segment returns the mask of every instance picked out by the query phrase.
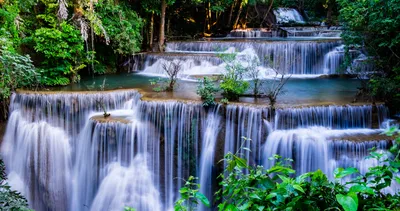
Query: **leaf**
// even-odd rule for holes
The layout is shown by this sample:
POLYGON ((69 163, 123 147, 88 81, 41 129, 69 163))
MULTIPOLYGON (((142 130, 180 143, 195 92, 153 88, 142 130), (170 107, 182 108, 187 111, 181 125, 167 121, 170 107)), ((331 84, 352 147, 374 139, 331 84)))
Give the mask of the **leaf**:
POLYGON ((299 185, 293 185, 293 188, 303 193, 305 193, 304 189, 299 185))
POLYGON ((248 209, 252 204, 252 202, 250 201, 248 202, 247 202, 241 206, 237 208, 240 210, 248 210, 248 209))
POLYGON ((236 164, 240 167, 245 168, 249 167, 247 166, 247 162, 246 160, 235 155, 234 154, 234 159, 236 162, 236 164))
POLYGON ((343 208, 346 211, 357 211, 358 205, 358 201, 354 200, 354 197, 350 196, 349 197, 350 193, 346 196, 347 195, 338 194, 337 193, 336 198, 338 202, 343 208))
POLYGON ((195 197, 203 203, 203 205, 207 206, 205 207, 210 207, 210 203, 206 196, 201 193, 197 192, 195 193, 195 197))
POLYGON ((277 196, 277 193, 271 193, 266 196, 266 200, 273 198, 277 196))
POLYGON ((256 199, 261 200, 261 199, 257 194, 253 193, 251 193, 249 197, 253 199, 256 199))
POLYGON ((224 211, 238 211, 238 208, 232 204, 229 204, 225 209, 224 211))
POLYGON ((395 178, 396 182, 400 184, 400 177, 396 176, 395 178))
POLYGON ((354 168, 347 168, 345 169, 341 168, 337 168, 339 169, 335 169, 334 173, 334 177, 338 179, 342 178, 344 177, 358 172, 358 169, 354 168))
POLYGON ((351 187, 349 191, 349 192, 360 193, 365 193, 373 195, 374 194, 374 190, 371 188, 364 185, 355 185, 351 187))

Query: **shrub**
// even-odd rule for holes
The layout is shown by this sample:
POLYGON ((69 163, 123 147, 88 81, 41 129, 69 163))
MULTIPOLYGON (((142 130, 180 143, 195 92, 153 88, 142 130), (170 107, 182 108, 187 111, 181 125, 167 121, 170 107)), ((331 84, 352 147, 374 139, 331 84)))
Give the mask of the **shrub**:
POLYGON ((207 77, 203 77, 205 78, 203 80, 199 80, 200 84, 198 85, 197 94, 201 96, 201 98, 203 101, 203 106, 210 106, 215 104, 215 94, 218 90, 214 85, 212 81, 207 77))
MULTIPOLYGON (((329 181, 326 175, 320 170, 303 174, 296 177, 291 164, 294 161, 290 159, 284 159, 277 155, 270 159, 275 161, 274 166, 267 170, 261 166, 252 166, 239 154, 240 150, 236 154, 228 153, 224 158, 226 165, 223 173, 219 174, 220 184, 220 188, 216 193, 216 201, 219 202, 218 206, 218 210, 343 210, 347 211, 368 210, 397 210, 400 206, 400 197, 399 193, 393 195, 384 193, 384 189, 390 186, 394 182, 400 183, 400 177, 397 176, 399 171, 400 163, 400 138, 397 138, 390 150, 390 153, 382 153, 372 150, 369 157, 378 161, 378 165, 374 167, 370 167, 367 173, 362 174, 355 168, 339 168, 334 171, 334 181, 329 181), (352 179, 347 179, 345 183, 341 179, 353 175, 352 179)), ((393 128, 388 133, 389 136, 400 136, 399 130, 393 128)), ((249 150, 246 147, 241 150, 249 150)))
POLYGON ((220 87, 223 91, 223 96, 229 100, 234 101, 239 99, 240 95, 242 95, 246 92, 249 87, 249 83, 243 79, 246 72, 247 68, 240 63, 237 59, 237 54, 222 54, 218 56, 225 62, 226 66, 225 65, 226 72, 223 76, 222 81, 220 84, 220 87))

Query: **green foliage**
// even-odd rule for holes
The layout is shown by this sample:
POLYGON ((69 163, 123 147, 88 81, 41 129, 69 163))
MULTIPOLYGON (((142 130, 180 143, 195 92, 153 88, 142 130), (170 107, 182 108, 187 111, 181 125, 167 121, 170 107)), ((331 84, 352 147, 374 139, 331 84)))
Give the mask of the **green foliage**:
MULTIPOLYGON (((320 170, 303 174, 296 177, 291 165, 292 159, 283 159, 280 156, 276 155, 270 159, 275 163, 269 170, 261 166, 251 166, 242 156, 240 152, 250 150, 242 147, 235 154, 231 153, 226 154, 224 160, 226 164, 224 172, 219 175, 220 183, 220 188, 216 193, 218 203, 218 210, 224 211, 231 210, 246 210, 250 211, 269 210, 342 210, 346 211, 369 210, 397 210, 400 206, 400 194, 384 194, 384 189, 390 186, 394 182, 400 183, 400 177, 395 175, 399 173, 400 161, 400 133, 398 129, 393 128, 386 134, 395 137, 395 141, 389 153, 381 153, 372 149, 370 154, 369 159, 376 159, 380 165, 372 167, 364 174, 360 174, 356 168, 339 168, 334 171, 335 181, 329 181, 326 175, 320 170), (343 183, 341 179, 352 176, 347 182, 343 183)), ((244 138, 244 142, 249 140, 244 138)))
POLYGON ((2 160, 0 158, 0 210, 9 211, 7 210, 16 211, 29 211, 27 201, 19 192, 12 190, 10 186, 7 184, 6 179, 5 166, 2 160))
POLYGON ((243 80, 244 76, 248 69, 242 65, 237 59, 237 53, 232 54, 220 54, 219 57, 224 61, 226 65, 225 67, 226 71, 222 78, 222 82, 220 83, 220 87, 223 91, 223 96, 229 100, 232 101, 238 100, 240 96, 246 92, 249 87, 249 83, 243 80))
POLYGON ((230 101, 226 98, 223 98, 219 101, 223 104, 228 104, 229 102, 230 101))
POLYGON ((44 56, 44 60, 42 64, 44 70, 43 72, 45 76, 43 83, 47 85, 66 85, 77 80, 78 72, 79 70, 84 68, 83 59, 84 45, 80 32, 71 25, 63 21, 57 28, 41 28, 36 30, 34 39, 35 43, 35 50, 43 54, 44 56))
POLYGON ((23 56, 15 52, 9 50, 4 47, 0 51, 0 99, 6 99, 10 96, 11 92, 18 88, 25 87, 31 87, 39 84, 40 78, 40 74, 38 74, 33 65, 29 55, 23 56))
POLYGON ((134 53, 139 51, 142 39, 141 32, 143 26, 143 22, 141 18, 130 8, 124 4, 112 4, 103 2, 99 2, 96 6, 97 12, 107 33, 111 40, 111 45, 115 53, 123 55, 130 55, 134 53))
POLYGON ((183 187, 179 190, 181 197, 178 201, 175 202, 174 210, 177 211, 194 211, 196 207, 199 203, 200 202, 207 207, 210 207, 210 203, 208 199, 203 194, 199 192, 200 186, 200 185, 194 182, 197 178, 190 176, 183 187))
POLYGON ((198 86, 197 90, 197 94, 201 96, 201 98, 203 101, 203 106, 206 106, 204 107, 215 105, 215 93, 219 91, 218 90, 214 85, 210 78, 206 77, 205 76, 203 80, 199 80, 200 84, 198 86))
POLYGON ((153 91, 157 92, 161 92, 165 91, 167 87, 166 85, 167 81, 166 80, 161 78, 156 78, 158 79, 150 79, 149 81, 151 86, 153 86, 153 91))
MULTIPOLYGON (((389 106, 398 106, 400 101, 400 96, 398 95, 400 88, 400 80, 399 76, 400 72, 400 37, 398 30, 400 27, 400 5, 398 0, 382 0, 364 1, 342 0, 336 0, 340 6, 340 17, 345 26, 345 30, 342 36, 348 48, 347 52, 352 48, 357 48, 366 52, 373 62, 375 69, 381 73, 372 79, 370 84, 373 96, 379 100, 385 100, 389 106)), ((347 56, 350 56, 348 52, 347 56)), ((348 61, 347 65, 350 65, 348 61)))

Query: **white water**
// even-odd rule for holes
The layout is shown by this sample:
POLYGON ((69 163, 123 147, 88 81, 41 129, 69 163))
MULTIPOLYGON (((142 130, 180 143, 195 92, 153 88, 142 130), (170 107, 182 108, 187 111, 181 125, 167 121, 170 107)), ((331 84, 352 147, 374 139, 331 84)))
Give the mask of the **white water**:
MULTIPOLYGON (((203 137, 202 144, 200 164, 200 174, 199 178, 201 186, 199 191, 204 194, 207 198, 212 199, 214 194, 214 188, 212 182, 216 176, 212 174, 215 161, 214 157, 218 135, 220 131, 220 124, 221 118, 219 113, 220 109, 220 106, 217 106, 214 111, 208 114, 203 137)), ((205 206, 201 205, 199 210, 206 210, 205 206)))
POLYGON ((291 8, 278 8, 274 10, 274 13, 276 17, 276 20, 278 24, 283 23, 287 23, 291 22, 298 23, 305 23, 304 19, 300 13, 295 9, 291 8))
MULTIPOLYGON (((251 149, 241 151, 251 165, 269 164, 265 159, 275 153, 279 153, 284 157, 292 157, 295 161, 295 169, 300 172, 322 168, 329 176, 335 167, 355 166, 365 171, 367 167, 375 163, 363 160, 368 148, 375 146, 385 149, 391 145, 384 141, 348 142, 345 137, 377 133, 381 131, 372 129, 372 106, 340 106, 280 109, 276 111, 276 122, 270 122, 270 113, 267 107, 252 107, 233 105, 206 110, 199 103, 163 102, 145 102, 140 100, 140 95, 133 91, 118 91, 101 94, 15 94, 12 99, 11 114, 1 151, 12 187, 22 192, 28 199, 31 207, 39 210, 120 210, 125 206, 131 206, 139 210, 170 210, 179 196, 178 191, 188 176, 193 175, 200 177, 201 191, 207 195, 212 203, 212 191, 215 187, 215 162, 222 157, 222 152, 236 152, 241 146, 251 149), (121 119, 126 122, 115 121, 99 122, 90 118, 102 114, 101 109, 96 106, 96 100, 103 100, 112 118, 121 119), (246 137, 252 140, 244 142, 241 137, 246 137)), ((377 108, 380 125, 387 119, 387 108, 380 106, 377 108)))

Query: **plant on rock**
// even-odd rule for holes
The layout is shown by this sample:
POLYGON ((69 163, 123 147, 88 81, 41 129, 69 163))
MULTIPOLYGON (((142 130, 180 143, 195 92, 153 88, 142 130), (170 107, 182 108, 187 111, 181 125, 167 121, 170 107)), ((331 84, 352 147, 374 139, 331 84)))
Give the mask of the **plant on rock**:
POLYGON ((160 79, 162 78, 155 79, 151 79, 150 82, 151 85, 154 86, 153 90, 157 92, 166 91, 173 91, 176 86, 176 83, 178 79, 178 76, 182 70, 182 66, 180 61, 169 61, 162 63, 162 66, 164 73, 167 77, 167 79, 160 79))
POLYGON ((203 80, 199 80, 200 84, 198 86, 197 90, 197 94, 201 96, 201 98, 203 101, 203 106, 208 107, 206 106, 211 106, 215 104, 215 93, 219 91, 218 90, 214 85, 210 78, 206 77, 205 76, 203 80))
POLYGON ((230 101, 234 101, 239 99, 239 97, 245 93, 249 87, 249 83, 246 81, 244 81, 244 76, 247 70, 245 66, 243 66, 237 58, 237 53, 231 54, 220 54, 219 57, 223 60, 225 64, 225 68, 226 72, 223 76, 222 81, 220 84, 220 87, 223 91, 222 95, 230 101))

